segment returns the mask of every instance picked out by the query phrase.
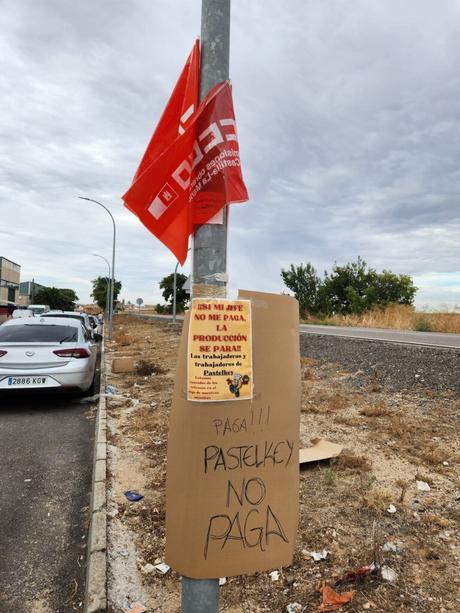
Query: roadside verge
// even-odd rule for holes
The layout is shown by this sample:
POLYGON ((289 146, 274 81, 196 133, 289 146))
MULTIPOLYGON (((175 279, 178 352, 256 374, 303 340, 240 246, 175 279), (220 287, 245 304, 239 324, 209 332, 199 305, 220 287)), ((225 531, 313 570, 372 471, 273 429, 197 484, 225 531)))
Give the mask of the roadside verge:
POLYGON ((93 463, 93 473, 90 509, 90 522, 88 542, 86 587, 85 598, 85 613, 105 613, 107 606, 107 521, 106 498, 107 450, 106 428, 107 424, 105 387, 106 383, 105 345, 102 340, 101 351, 99 400, 96 423, 93 463))

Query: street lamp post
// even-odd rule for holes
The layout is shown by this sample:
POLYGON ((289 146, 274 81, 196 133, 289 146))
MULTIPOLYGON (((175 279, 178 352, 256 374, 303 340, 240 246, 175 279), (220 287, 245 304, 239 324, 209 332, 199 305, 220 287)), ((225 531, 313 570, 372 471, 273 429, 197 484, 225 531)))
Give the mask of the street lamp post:
POLYGON ((92 202, 97 204, 106 210, 106 212, 110 215, 113 225, 113 234, 112 255, 111 278, 110 304, 109 313, 109 340, 112 340, 112 327, 113 317, 114 295, 114 285, 115 279, 114 275, 115 265, 115 258, 116 236, 116 226, 114 218, 112 214, 108 208, 100 202, 90 198, 86 197, 79 196, 78 198, 84 200, 92 202))
POLYGON ((174 272, 173 283, 173 324, 177 323, 176 322, 177 300, 177 271, 179 264, 179 260, 176 264, 174 272))
POLYGON ((109 314, 110 292, 110 286, 109 282, 111 278, 111 273, 110 264, 107 259, 103 256, 98 254, 93 253, 92 255, 99 258, 103 259, 106 263, 108 267, 108 272, 106 292, 106 317, 108 321, 109 319, 109 314))

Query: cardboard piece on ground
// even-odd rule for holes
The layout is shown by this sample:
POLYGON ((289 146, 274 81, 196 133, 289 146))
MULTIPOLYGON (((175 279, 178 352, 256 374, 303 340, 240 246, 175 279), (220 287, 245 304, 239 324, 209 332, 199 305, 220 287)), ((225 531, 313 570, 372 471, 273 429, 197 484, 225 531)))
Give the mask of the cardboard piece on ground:
POLYGON ((120 358, 114 358, 112 361, 112 373, 125 373, 134 372, 134 359, 131 357, 122 357, 120 358))
POLYGON ((297 301, 289 296, 240 291, 239 298, 251 301, 253 341, 254 394, 252 399, 214 402, 191 402, 186 399, 186 367, 189 314, 185 317, 181 341, 170 422, 167 462, 166 516, 166 561, 175 571, 192 578, 216 578, 266 570, 288 565, 292 562, 298 519, 299 474, 298 449, 300 414, 300 367, 297 301))
POLYGON ((304 448, 299 450, 299 464, 318 461, 332 458, 338 456, 343 449, 343 446, 333 443, 323 439, 312 439, 313 447, 304 448))

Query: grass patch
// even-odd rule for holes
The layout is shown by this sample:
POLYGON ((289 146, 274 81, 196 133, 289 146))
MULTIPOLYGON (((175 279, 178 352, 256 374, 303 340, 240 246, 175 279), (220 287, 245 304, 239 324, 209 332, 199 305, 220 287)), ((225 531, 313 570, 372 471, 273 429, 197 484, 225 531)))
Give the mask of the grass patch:
POLYGON ((387 416, 389 412, 388 408, 383 401, 377 403, 373 405, 367 406, 363 408, 359 411, 360 414, 366 417, 374 418, 378 417, 387 416))
POLYGON ((139 360, 134 367, 136 374, 140 376, 149 376, 153 374, 157 375, 158 374, 165 374, 167 371, 160 366, 150 361, 146 360, 139 360))
POLYGON ((344 450, 340 455, 335 461, 334 464, 337 470, 345 470, 360 473, 365 473, 371 471, 371 464, 368 459, 363 456, 356 455, 349 451, 344 450))
POLYGON ((420 316, 421 317, 416 318, 413 325, 413 329, 416 331, 425 332, 433 332, 433 327, 429 320, 424 317, 420 316))

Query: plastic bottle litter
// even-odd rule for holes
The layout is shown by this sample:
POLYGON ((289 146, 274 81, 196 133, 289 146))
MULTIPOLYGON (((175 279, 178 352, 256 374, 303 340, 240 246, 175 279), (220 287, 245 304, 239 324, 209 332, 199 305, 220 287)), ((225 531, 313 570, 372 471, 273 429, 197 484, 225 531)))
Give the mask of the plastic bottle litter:
POLYGON ((323 550, 319 552, 312 551, 308 552, 308 555, 316 562, 321 561, 326 559, 328 555, 328 551, 324 550, 323 550))
POLYGON ((135 502, 142 500, 145 496, 135 491, 125 491, 124 494, 126 498, 130 501, 135 502))

